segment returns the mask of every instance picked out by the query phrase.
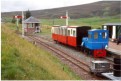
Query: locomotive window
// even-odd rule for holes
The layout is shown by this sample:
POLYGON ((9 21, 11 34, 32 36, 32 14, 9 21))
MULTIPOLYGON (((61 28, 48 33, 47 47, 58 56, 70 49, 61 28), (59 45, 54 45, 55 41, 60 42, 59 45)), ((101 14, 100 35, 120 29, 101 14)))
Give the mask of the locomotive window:
POLYGON ((73 34, 73 36, 76 37, 76 33, 74 29, 73 34))
POLYGON ((106 32, 103 32, 102 34, 102 38, 106 38, 106 32))
POLYGON ((91 38, 91 36, 92 35, 88 34, 88 38, 91 38))
POLYGON ((68 36, 70 36, 70 30, 68 30, 68 36))
POLYGON ((94 39, 98 39, 98 33, 96 31, 94 34, 94 39))

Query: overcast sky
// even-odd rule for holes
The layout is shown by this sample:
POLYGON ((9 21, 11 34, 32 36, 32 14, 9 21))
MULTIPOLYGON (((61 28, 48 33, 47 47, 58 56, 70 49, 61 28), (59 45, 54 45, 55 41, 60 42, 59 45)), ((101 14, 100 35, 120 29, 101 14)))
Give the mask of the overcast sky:
POLYGON ((1 12, 5 12, 16 11, 29 10, 27 9, 32 10, 36 10, 47 9, 61 7, 68 6, 77 5, 90 3, 100 1, 102 0, 1 0, 1 12))

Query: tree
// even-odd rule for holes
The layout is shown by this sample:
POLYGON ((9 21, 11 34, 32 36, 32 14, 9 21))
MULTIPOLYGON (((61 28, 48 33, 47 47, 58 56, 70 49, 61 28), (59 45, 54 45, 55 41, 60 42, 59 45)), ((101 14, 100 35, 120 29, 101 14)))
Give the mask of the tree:
POLYGON ((11 20, 12 23, 16 23, 16 20, 13 16, 12 22, 11 20))
POLYGON ((22 24, 22 18, 20 18, 19 21, 20 24, 22 24))
POLYGON ((26 11, 25 18, 26 16, 26 19, 30 17, 31 16, 31 12, 29 11, 30 10, 26 11))

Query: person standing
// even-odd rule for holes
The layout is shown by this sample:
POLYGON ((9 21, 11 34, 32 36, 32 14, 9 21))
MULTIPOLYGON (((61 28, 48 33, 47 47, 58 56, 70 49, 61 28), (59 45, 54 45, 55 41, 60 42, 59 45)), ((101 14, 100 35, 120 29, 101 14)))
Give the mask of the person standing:
POLYGON ((120 33, 117 41, 117 45, 119 45, 120 42, 121 44, 121 33, 120 33))

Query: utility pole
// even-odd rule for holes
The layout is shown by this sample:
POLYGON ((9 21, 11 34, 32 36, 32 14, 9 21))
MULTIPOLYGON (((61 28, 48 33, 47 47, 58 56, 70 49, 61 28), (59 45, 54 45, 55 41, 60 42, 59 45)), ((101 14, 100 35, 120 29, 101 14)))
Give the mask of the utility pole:
POLYGON ((66 26, 68 26, 68 10, 66 10, 66 26))
POLYGON ((17 22, 16 21, 17 31, 19 31, 19 25, 18 27, 19 20, 20 19, 16 18, 17 22))
POLYGON ((22 37, 24 37, 24 14, 22 10, 22 37))

